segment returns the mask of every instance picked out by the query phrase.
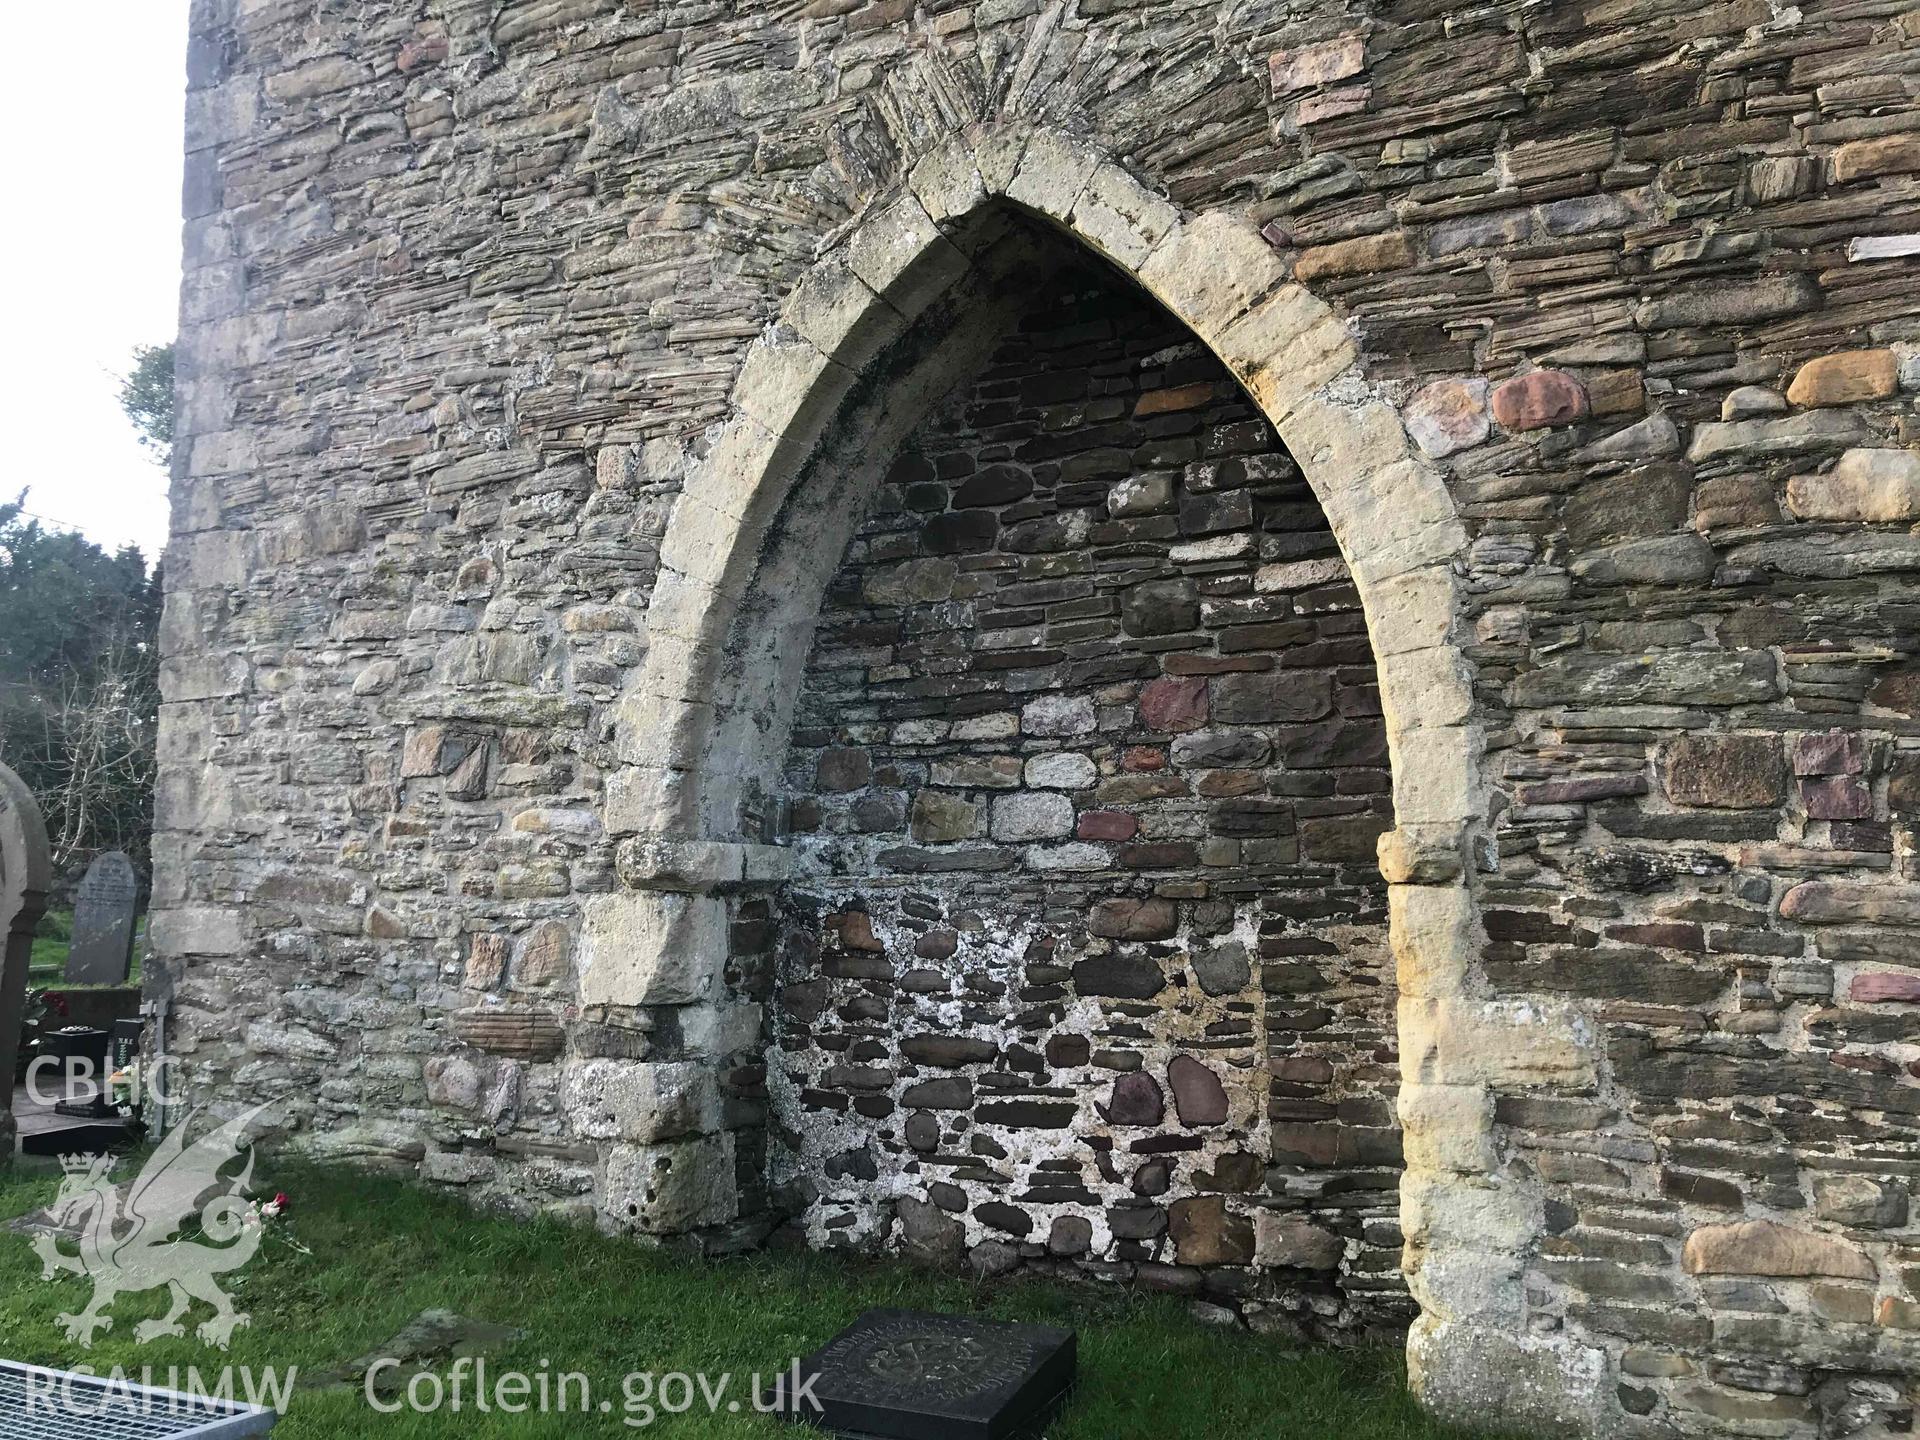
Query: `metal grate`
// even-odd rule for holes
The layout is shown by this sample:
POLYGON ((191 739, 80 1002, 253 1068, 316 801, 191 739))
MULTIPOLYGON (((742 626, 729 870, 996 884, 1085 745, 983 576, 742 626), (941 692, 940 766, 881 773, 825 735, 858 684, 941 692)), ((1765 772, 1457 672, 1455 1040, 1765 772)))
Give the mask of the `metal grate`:
POLYGON ((151 1387, 0 1361, 0 1440, 198 1440, 219 1440, 264 1434, 279 1417, 270 1409, 151 1387))

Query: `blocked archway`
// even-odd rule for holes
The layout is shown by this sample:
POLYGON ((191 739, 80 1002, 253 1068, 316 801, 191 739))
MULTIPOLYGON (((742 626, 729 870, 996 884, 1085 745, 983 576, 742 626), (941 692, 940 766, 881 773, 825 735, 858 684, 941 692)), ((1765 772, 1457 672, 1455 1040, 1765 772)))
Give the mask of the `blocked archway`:
POLYGON ((623 707, 606 823, 623 837, 620 890, 592 902, 586 916, 579 1000, 592 1011, 672 1016, 686 1059, 648 1068, 646 1115, 609 1158, 604 1209, 661 1233, 726 1225, 754 1207, 755 1156, 735 1149, 743 1126, 709 1073, 738 1067, 762 1034, 753 994, 726 971, 739 897, 778 883, 789 858, 765 833, 765 796, 785 739, 794 637, 806 634, 819 596, 808 571, 845 545, 845 508, 792 504, 794 485, 823 446, 841 446, 850 488, 975 357, 999 324, 977 278, 1023 262, 1018 244, 992 216, 1008 205, 1065 231, 1130 277, 1216 354, 1286 443, 1329 521, 1361 600, 1379 676, 1397 827, 1380 842, 1398 976, 1405 1271, 1422 1313, 1410 1341, 1417 1386, 1439 1408, 1462 1410, 1519 1388, 1540 1416, 1595 1420, 1600 1372, 1591 1355, 1522 1331, 1521 1261, 1542 1231, 1539 1195, 1503 1169, 1493 1148, 1490 1085, 1590 1079, 1591 1063, 1581 1038, 1529 1009, 1483 999, 1475 972, 1480 934, 1471 880, 1484 812, 1469 670, 1457 643, 1454 563, 1467 539, 1440 476, 1412 451, 1395 410, 1367 379, 1344 322, 1288 273, 1251 224, 1221 212, 1188 218, 1091 149, 1051 131, 1002 128, 957 136, 928 155, 801 284, 740 369, 732 409, 676 503, 648 616, 648 657, 623 707), (891 372, 876 385, 868 368, 884 352, 891 372))

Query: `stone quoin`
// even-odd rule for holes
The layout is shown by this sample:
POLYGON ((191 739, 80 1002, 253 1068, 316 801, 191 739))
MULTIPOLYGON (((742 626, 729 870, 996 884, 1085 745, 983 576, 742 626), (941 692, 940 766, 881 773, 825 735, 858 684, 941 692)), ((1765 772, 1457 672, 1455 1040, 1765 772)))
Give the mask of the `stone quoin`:
POLYGON ((1908 1192, 1920 1168, 1920 432, 1920 112, 1909 82, 1920 19, 1897 6, 1406 10, 1254 0, 1226 8, 1128 0, 827 0, 805 5, 195 0, 189 70, 186 242, 149 984, 169 1000, 168 1045, 196 1099, 273 1106, 288 1139, 319 1157, 397 1168, 519 1214, 551 1214, 719 1254, 780 1238, 999 1273, 1073 1274, 1186 1294, 1209 1319, 1340 1342, 1405 1336, 1415 1394, 1439 1414, 1555 1433, 1846 1436, 1906 1432, 1920 1381, 1920 1268, 1908 1192))

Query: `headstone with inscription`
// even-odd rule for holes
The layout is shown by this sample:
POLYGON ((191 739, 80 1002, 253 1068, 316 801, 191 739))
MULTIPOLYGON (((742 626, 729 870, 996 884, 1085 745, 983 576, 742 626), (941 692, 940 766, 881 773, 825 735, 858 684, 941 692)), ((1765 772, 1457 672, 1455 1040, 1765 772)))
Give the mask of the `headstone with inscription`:
POLYGON ((89 867, 76 892, 72 939, 64 976, 68 984, 120 984, 127 979, 133 946, 138 884, 133 865, 125 853, 114 851, 100 854, 89 867))
POLYGON ((1075 1332, 1042 1326, 892 1309, 870 1310, 800 1366, 800 1374, 813 1380, 800 1394, 811 1395, 814 1405, 799 1399, 786 1415, 838 1435, 890 1440, 1001 1440, 1040 1435, 1071 1389, 1078 1364, 1075 1332))

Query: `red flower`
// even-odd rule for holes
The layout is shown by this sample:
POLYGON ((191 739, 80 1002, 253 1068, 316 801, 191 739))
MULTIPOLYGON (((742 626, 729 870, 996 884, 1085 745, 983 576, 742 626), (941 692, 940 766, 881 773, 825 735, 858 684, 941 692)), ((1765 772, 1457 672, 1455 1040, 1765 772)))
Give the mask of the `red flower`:
POLYGON ((50 991, 43 994, 42 999, 44 1003, 50 1011, 63 1018, 67 1017, 70 1013, 69 1002, 63 993, 50 991))
POLYGON ((284 1192, 279 1192, 274 1196, 273 1203, 278 1210, 283 1213, 290 1209, 290 1197, 284 1192))

